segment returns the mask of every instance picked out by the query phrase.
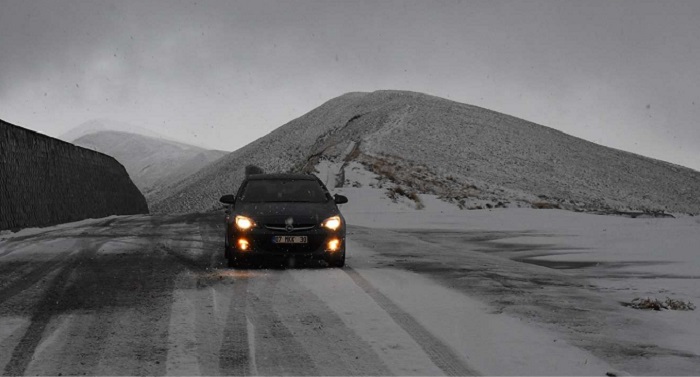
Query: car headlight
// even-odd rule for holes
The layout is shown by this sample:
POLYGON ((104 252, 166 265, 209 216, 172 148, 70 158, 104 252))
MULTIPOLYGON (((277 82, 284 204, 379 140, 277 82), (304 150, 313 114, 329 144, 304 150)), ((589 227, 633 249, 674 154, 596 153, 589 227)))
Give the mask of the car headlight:
POLYGON ((332 216, 322 222, 322 226, 331 230, 336 230, 341 227, 342 222, 340 216, 332 216))
POLYGON ((255 222, 251 219, 247 217, 243 216, 236 216, 235 219, 235 223, 237 227, 241 230, 247 230, 255 226, 255 222))

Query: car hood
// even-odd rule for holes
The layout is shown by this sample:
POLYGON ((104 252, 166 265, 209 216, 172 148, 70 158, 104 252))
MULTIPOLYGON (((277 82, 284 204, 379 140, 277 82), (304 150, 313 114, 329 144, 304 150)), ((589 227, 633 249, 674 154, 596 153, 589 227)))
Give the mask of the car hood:
POLYGON ((285 224, 285 221, 291 217, 294 224, 318 224, 329 217, 339 215, 339 211, 332 201, 324 203, 308 203, 286 202, 264 203, 237 203, 235 213, 252 218, 256 222, 260 224, 285 224))

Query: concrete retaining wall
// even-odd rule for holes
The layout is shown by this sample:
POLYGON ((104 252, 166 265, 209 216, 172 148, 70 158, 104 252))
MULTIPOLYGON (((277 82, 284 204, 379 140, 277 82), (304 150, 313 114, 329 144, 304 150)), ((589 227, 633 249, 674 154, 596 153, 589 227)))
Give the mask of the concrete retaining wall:
POLYGON ((0 120, 0 230, 50 225, 92 218, 120 215, 148 213, 148 208, 144 197, 130 179, 124 167, 112 157, 25 129, 0 120))

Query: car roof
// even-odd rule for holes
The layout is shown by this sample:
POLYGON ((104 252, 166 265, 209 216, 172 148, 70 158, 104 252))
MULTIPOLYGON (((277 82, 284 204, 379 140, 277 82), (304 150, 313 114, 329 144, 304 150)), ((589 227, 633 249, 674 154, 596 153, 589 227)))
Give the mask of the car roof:
POLYGON ((254 174, 247 176, 246 180, 313 180, 317 180, 316 176, 309 174, 254 174))

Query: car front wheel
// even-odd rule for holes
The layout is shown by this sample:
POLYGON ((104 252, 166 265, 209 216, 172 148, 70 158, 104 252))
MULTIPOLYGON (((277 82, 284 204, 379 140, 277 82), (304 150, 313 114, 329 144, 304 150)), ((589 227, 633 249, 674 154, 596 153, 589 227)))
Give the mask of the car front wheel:
POLYGON ((344 250, 342 251, 331 255, 327 257, 327 263, 329 267, 341 268, 344 267, 345 263, 345 252, 344 250))
POLYGON ((244 268, 249 266, 249 258, 245 257, 234 251, 230 250, 229 251, 227 259, 229 269, 230 268, 244 268))

